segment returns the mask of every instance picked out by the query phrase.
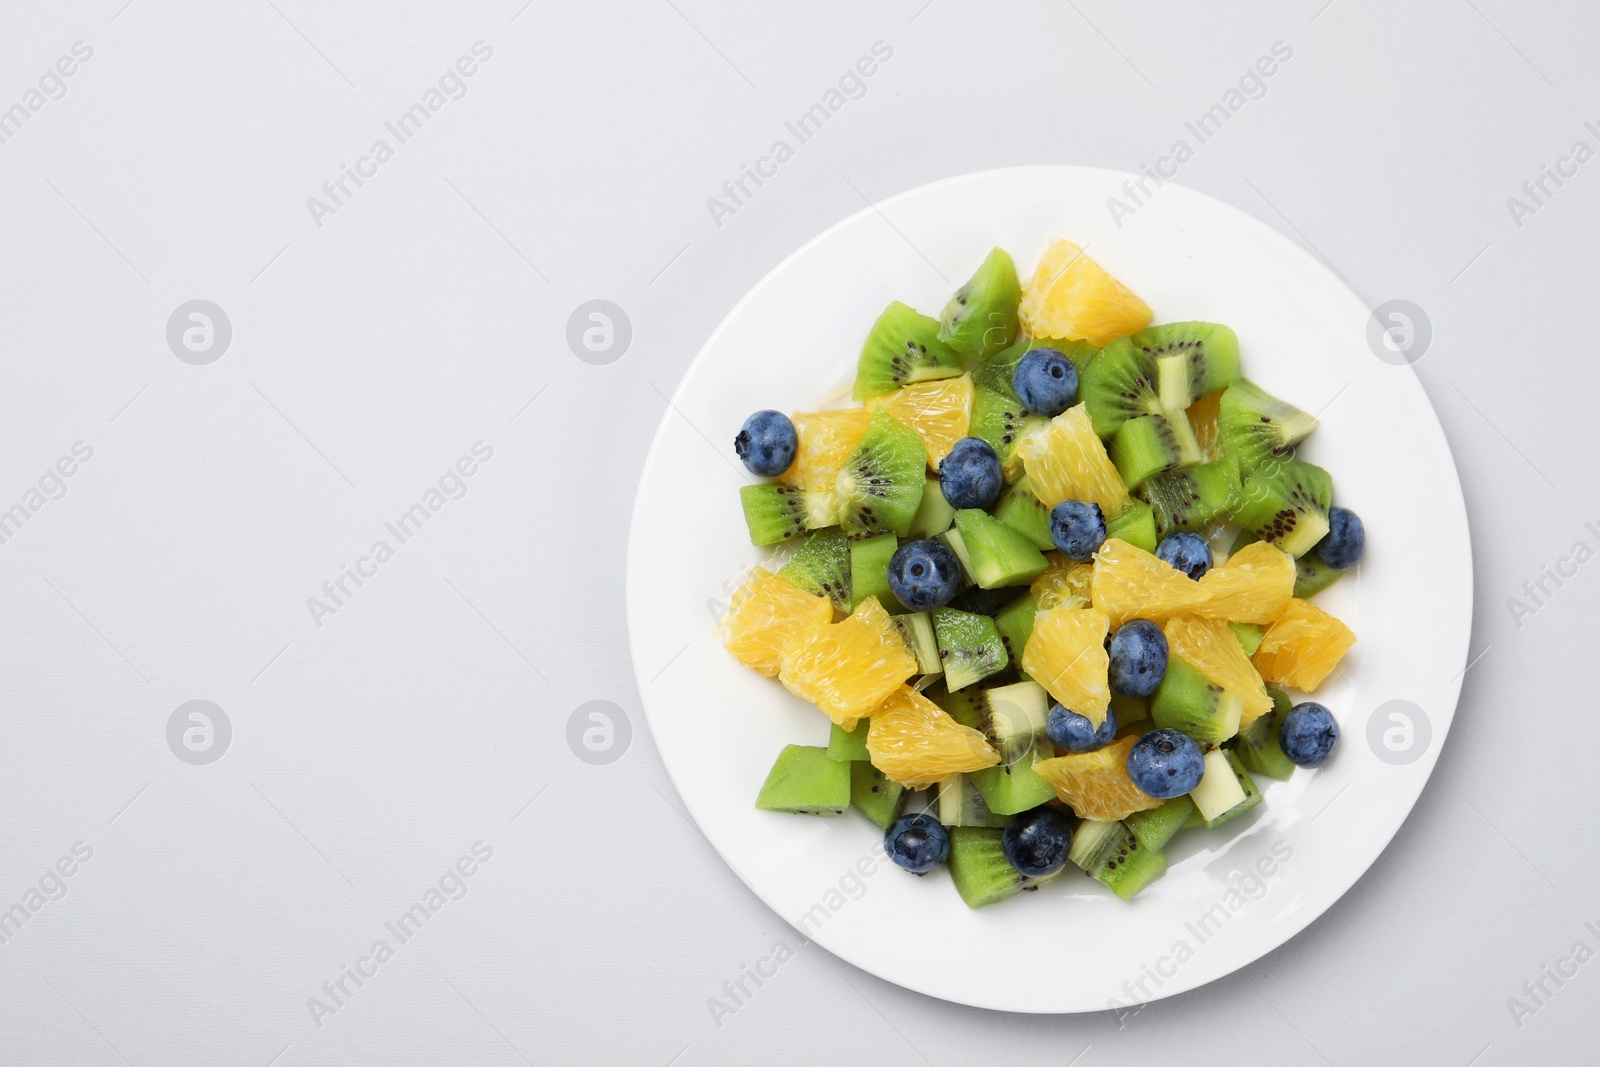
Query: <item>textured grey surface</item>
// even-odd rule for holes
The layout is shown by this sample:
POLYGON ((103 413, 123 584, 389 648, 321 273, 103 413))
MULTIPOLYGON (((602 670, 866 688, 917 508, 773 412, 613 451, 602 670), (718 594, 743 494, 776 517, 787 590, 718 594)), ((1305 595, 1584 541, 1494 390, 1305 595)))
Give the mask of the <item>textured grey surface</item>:
MULTIPOLYGON (((22 503, 28 519, 0 547, 7 736, 0 748, 0 903, 32 912, 0 947, 0 1062, 35 1064, 814 1063, 834 1057, 942 1065, 995 1055, 1087 1067, 1154 1057, 1188 1062, 1510 1064, 1590 1059, 1600 963, 1526 993, 1580 941, 1600 951, 1593 837, 1595 718, 1576 679, 1600 582, 1586 560, 1600 544, 1592 411, 1600 371, 1574 326, 1592 302, 1600 162, 1586 162, 1535 202, 1520 190, 1582 142, 1600 150, 1592 8, 1489 0, 1205 5, 841 3, 771 11, 701 0, 579 5, 103 1, 0 6, 0 109, 23 105, 0 146, 0 509, 22 503), (1412 817, 1369 875, 1301 937, 1230 979, 1128 1016, 1011 1017, 935 1002, 878 981, 807 945, 751 895, 683 818, 641 718, 623 631, 621 563, 637 472, 666 398, 709 330, 777 260, 866 202, 960 171, 1038 162, 1151 166, 1278 41, 1293 53, 1181 168, 1177 180, 1244 208, 1323 256, 1370 305, 1405 298, 1426 309, 1435 337, 1418 367, 1456 452, 1473 522, 1478 596, 1472 666, 1445 753, 1412 817), (715 219, 706 202, 760 157, 878 41, 893 55, 735 211, 715 219), (569 316, 589 300, 611 300, 632 322, 631 345, 609 365, 576 359, 567 342, 569 316), (233 332, 222 358, 196 366, 168 348, 168 317, 196 298, 223 308, 233 332), (174 757, 168 719, 189 700, 214 701, 232 724, 226 755, 205 765, 174 757), (481 40, 492 51, 404 144, 385 130, 481 40), (799 950, 735 1014, 714 1021, 707 1002, 780 940, 799 950), (317 220, 306 203, 383 138, 394 154, 317 220), (617 705, 608 764, 576 758, 587 727, 590 700, 617 705), (373 972, 317 1020, 306 1004, 349 965, 373 972), (385 926, 442 884, 438 909, 404 942, 385 926), (404 544, 385 528, 433 490, 440 505, 404 544), (1582 541, 1585 563, 1533 599, 1523 590, 1582 541), (333 603, 321 588, 358 563, 372 575, 333 603), (81 40, 93 54, 58 83, 45 74, 81 40), (93 456, 58 481, 46 475, 80 440, 93 456), (393 557, 359 563, 383 539, 393 557)), ((1070 931, 1042 930, 1031 950, 1071 954, 1070 931)))

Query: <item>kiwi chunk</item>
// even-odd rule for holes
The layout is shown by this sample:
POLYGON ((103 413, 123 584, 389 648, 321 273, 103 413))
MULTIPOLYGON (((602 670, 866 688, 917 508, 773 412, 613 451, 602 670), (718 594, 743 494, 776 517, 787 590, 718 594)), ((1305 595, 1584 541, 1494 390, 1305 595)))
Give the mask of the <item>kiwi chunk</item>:
POLYGON ((1283 719, 1292 706, 1289 698, 1282 690, 1269 686, 1266 690, 1273 700, 1274 708, 1240 731, 1234 750, 1241 764, 1247 771, 1280 780, 1289 779, 1296 767, 1282 751, 1279 734, 1283 719))
POLYGON ((1112 438, 1109 453, 1125 484, 1135 490, 1154 474, 1200 464, 1202 459, 1200 447, 1186 416, 1181 411, 1176 414, 1150 413, 1136 416, 1123 422, 1112 438))
POLYGON ((850 546, 842 530, 826 529, 810 535, 790 559, 778 572, 778 576, 815 595, 828 597, 835 608, 843 612, 850 612, 855 605, 851 597, 851 561, 850 546))
POLYGON ((985 441, 993 447, 1008 477, 1014 475, 1018 465, 1015 456, 1016 444, 1026 435, 1049 424, 1049 419, 1031 413, 1014 397, 980 386, 975 386, 968 433, 985 441))
POLYGON ((1025 474, 1001 494, 993 513, 995 519, 1021 534, 1042 551, 1054 550, 1055 546, 1050 531, 1050 510, 1044 506, 1033 492, 1028 479, 1025 474))
POLYGON ((895 300, 890 304, 875 322, 863 345, 853 392, 855 400, 863 400, 892 391, 907 383, 953 377, 962 374, 961 355, 939 339, 940 323, 895 300))
POLYGON ((951 877, 961 898, 969 907, 974 909, 1007 899, 1024 890, 1030 890, 1058 876, 1058 871, 1042 878, 1030 878, 1017 871, 1006 858, 1001 843, 1002 829, 969 826, 951 828, 951 852, 948 862, 951 877))
POLYGON ((899 814, 906 792, 903 786, 891 780, 869 762, 857 761, 849 764, 850 792, 850 803, 876 824, 885 829, 893 823, 899 814))
POLYGON ((1165 857, 1159 852, 1147 848, 1123 822, 1111 821, 1084 820, 1075 832, 1069 860, 1106 885, 1121 899, 1130 900, 1165 869, 1165 857))
POLYGON ((1239 380, 1242 371, 1237 333, 1225 325, 1202 322, 1181 322, 1149 327, 1128 338, 1132 346, 1156 369, 1159 394, 1167 410, 1180 412, 1195 399, 1228 386, 1239 380), (1167 403, 1169 393, 1173 402, 1167 403))
POLYGON ((888 612, 904 611, 899 601, 893 594, 888 579, 889 564, 898 546, 898 539, 891 532, 850 542, 848 548, 850 568, 851 612, 868 597, 876 597, 888 612))
POLYGON ((925 472, 926 449, 919 435, 882 409, 873 414, 866 432, 841 469, 836 482, 836 494, 843 503, 842 521, 846 532, 854 537, 891 532, 904 537, 918 511, 927 481, 925 472))
POLYGON ((1244 481, 1237 502, 1230 515, 1232 520, 1256 539, 1269 542, 1298 559, 1326 535, 1329 529, 1328 513, 1332 492, 1332 478, 1326 470, 1297 458, 1276 458, 1253 471, 1244 481))
POLYGON ((1151 505, 1142 501, 1136 501, 1107 519, 1107 539, 1117 538, 1153 554, 1158 544, 1158 529, 1151 505))
MULTIPOLYGON (((1207 755, 1206 773, 1210 775, 1212 766, 1210 756, 1220 753, 1226 773, 1231 776, 1242 797, 1225 810, 1213 816, 1205 817, 1204 825, 1208 829, 1212 829, 1245 813, 1261 803, 1262 795, 1259 788, 1243 765, 1236 752, 1227 750, 1217 750, 1207 755)), ((1201 787, 1206 785, 1203 777, 1201 787)), ((1197 810, 1201 807, 1197 801, 1197 810)))
POLYGON ((1020 664, 1023 651, 1032 633, 1037 613, 1037 602, 1031 594, 1026 594, 995 616, 996 627, 1006 648, 1011 663, 1020 664))
POLYGON ((941 823, 948 828, 959 827, 983 827, 1002 828, 1009 822, 1009 816, 996 814, 990 811, 981 793, 968 775, 958 772, 952 774, 938 785, 938 816, 941 823))
POLYGON ((1188 820, 1195 810, 1194 804, 1188 795, 1182 795, 1166 801, 1156 808, 1134 813, 1125 818, 1124 823, 1137 839, 1141 847, 1151 851, 1159 851, 1164 848, 1188 820))
POLYGON ((1146 732, 1148 726, 1138 725, 1150 716, 1150 698, 1129 696, 1112 691, 1110 699, 1110 709, 1115 714, 1118 727, 1117 739, 1130 734, 1138 735, 1146 732))
POLYGON ((938 338, 959 353, 981 361, 1012 344, 1016 337, 1021 289, 1014 263, 1008 253, 997 247, 991 251, 972 277, 959 288, 942 312, 938 338))
POLYGON ((1165 871, 1167 862, 1163 852, 1151 850, 1138 845, 1136 838, 1133 847, 1113 861, 1109 861, 1094 877, 1108 887, 1121 900, 1130 901, 1165 871))
POLYGON ((1174 654, 1169 657, 1167 671, 1151 702, 1151 717, 1158 728, 1177 730, 1187 734, 1203 746, 1220 744, 1237 733, 1242 712, 1242 698, 1214 684, 1200 671, 1180 656, 1174 654))
POLYGON ((841 814, 850 803, 850 764, 829 758, 828 749, 818 746, 786 745, 780 753, 758 795, 756 807, 762 810, 803 814, 834 816, 841 814))
POLYGON ((855 728, 847 731, 837 723, 831 723, 827 752, 830 758, 842 762, 864 761, 870 759, 866 744, 870 720, 865 718, 859 720, 855 728))
POLYGON ((1262 626, 1254 624, 1229 621, 1228 625, 1230 630, 1247 657, 1253 656, 1258 649, 1264 637, 1265 630, 1262 626))
POLYGON ((837 498, 825 491, 809 491, 786 485, 774 484, 756 484, 741 487, 740 494, 742 508, 752 542, 756 545, 768 545, 799 538, 805 533, 839 524, 842 515, 837 498))
POLYGON ((941 608, 933 612, 933 622, 944 667, 945 683, 948 690, 953 693, 1005 669, 1010 661, 992 618, 947 608, 941 608))
POLYGON ((1193 801, 1202 824, 1209 828, 1215 820, 1246 799, 1244 791, 1227 758, 1227 754, 1221 749, 1212 749, 1204 755, 1204 769, 1200 782, 1189 795, 1193 801))
POLYGON ((1297 599, 1308 599, 1338 581, 1346 572, 1328 566, 1313 552, 1307 551, 1296 560, 1297 571, 1293 594, 1297 599))
POLYGON ((1080 385, 1080 397, 1086 406, 1096 433, 1103 438, 1111 438, 1128 419, 1147 414, 1163 413, 1153 362, 1127 338, 1119 338, 1109 343, 1083 372, 1080 385))
POLYGON ((1202 533, 1225 517, 1238 504, 1239 484, 1237 470, 1231 460, 1217 460, 1187 469, 1167 471, 1153 475, 1140 488, 1139 492, 1152 509, 1155 536, 1158 540, 1175 531, 1184 530, 1202 533))
POLYGON ((1108 821, 1085 819, 1075 830, 1068 856, 1069 861, 1091 875, 1122 847, 1132 837, 1123 823, 1115 820, 1108 821))
POLYGON ((911 613, 891 617, 891 623, 904 639, 916 658, 919 674, 938 674, 944 670, 935 630, 930 615, 926 613, 911 613))
POLYGON ((1238 462, 1243 473, 1248 474, 1266 463, 1270 458, 1289 455, 1297 444, 1315 430, 1319 421, 1313 416, 1273 396, 1247 380, 1240 380, 1229 386, 1220 399, 1218 411, 1218 435, 1223 453, 1238 462))
POLYGON ((964 562, 968 567, 976 584, 985 590, 1029 583, 1047 568, 1048 561, 1027 537, 978 509, 964 509, 955 513, 954 526, 966 555, 964 562))
POLYGON ((939 479, 929 477, 926 481, 921 501, 906 536, 917 539, 933 538, 949 529, 954 516, 955 510, 944 497, 939 479))
POLYGON ((983 691, 980 716, 977 727, 1002 758, 998 765, 973 772, 971 776, 990 810, 997 814, 1011 815, 1028 810, 1055 798, 1055 789, 1034 771, 1034 765, 1040 758, 1050 758, 1054 753, 1046 731, 1049 697, 1041 686, 1030 680, 983 691))

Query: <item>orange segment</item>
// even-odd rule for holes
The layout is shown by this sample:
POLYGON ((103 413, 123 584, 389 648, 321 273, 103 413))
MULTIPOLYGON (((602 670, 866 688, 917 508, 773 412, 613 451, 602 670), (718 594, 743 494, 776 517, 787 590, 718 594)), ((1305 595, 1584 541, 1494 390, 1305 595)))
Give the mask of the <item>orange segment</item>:
POLYGON ((1193 612, 1208 600, 1208 593, 1200 584, 1150 553, 1119 539, 1107 539, 1096 554, 1091 581, 1092 603, 1108 615, 1114 628, 1131 618, 1144 618, 1159 624, 1175 615, 1193 612))
POLYGON ((1115 514, 1132 502, 1120 475, 1109 457, 1101 440, 1095 433, 1085 405, 1080 403, 1053 419, 1049 425, 1022 439, 1017 445, 1016 454, 1021 458, 1035 495, 1048 509, 1067 499, 1076 499, 1099 505, 1107 516, 1115 514))
POLYGON ((1138 737, 1129 735, 1094 752, 1042 760, 1034 764, 1033 770, 1053 786, 1058 798, 1082 818, 1109 821, 1119 820, 1136 812, 1155 808, 1163 802, 1144 794, 1132 781, 1126 769, 1127 756, 1138 737))
POLYGON ((908 384, 892 392, 874 398, 866 405, 869 411, 882 407, 899 421, 915 430, 925 443, 929 467, 936 471, 940 462, 958 440, 967 436, 974 388, 971 378, 964 375, 960 377, 908 384))
POLYGON ((1273 702, 1266 692, 1264 683, 1225 621, 1188 616, 1170 619, 1164 627, 1170 654, 1180 656, 1204 675, 1209 681, 1240 698, 1243 706, 1240 722, 1241 729, 1272 708, 1273 702))
POLYGON ((1018 312, 1033 336, 1087 341, 1102 347, 1112 339, 1132 334, 1148 325, 1153 315, 1149 306, 1071 242, 1056 238, 1041 258, 1034 274, 1025 287, 1018 312))
POLYGON ((1313 692, 1335 667, 1356 640, 1354 633, 1342 622, 1316 606, 1300 599, 1291 599, 1278 620, 1268 627, 1252 662, 1265 681, 1313 692))
POLYGON ((1254 542, 1242 548, 1221 565, 1208 571, 1199 581, 1199 587, 1207 592, 1209 599, 1195 608, 1195 613, 1209 618, 1261 624, 1274 622, 1292 597, 1296 578, 1295 559, 1267 542, 1254 542))
POLYGON ((782 482, 808 490, 833 490, 838 474, 844 463, 864 435, 872 414, 862 407, 829 411, 795 414, 792 419, 798 437, 798 448, 794 464, 779 478, 782 482))
POLYGON ((782 656, 779 679, 791 692, 815 704, 834 721, 849 728, 861 716, 867 715, 917 671, 916 659, 876 598, 868 596, 847 619, 815 631, 787 649, 782 656))
POLYGON ((1032 584, 1030 591, 1039 610, 1046 610, 1065 604, 1080 608, 1089 606, 1090 596, 1090 580, 1093 569, 1092 564, 1075 562, 1067 559, 1058 552, 1046 553, 1049 566, 1032 584))
POLYGON ((792 645, 829 625, 832 620, 832 608, 827 598, 813 595, 762 568, 757 568, 747 581, 734 593, 729 611, 718 631, 728 651, 744 665, 768 677, 778 675, 782 655, 792 645))
POLYGON ((1106 614, 1098 609, 1062 605, 1036 615, 1034 628, 1024 649, 1022 663, 1023 671, 1045 688, 1058 703, 1088 719, 1096 726, 1103 722, 1110 699, 1108 676, 1109 658, 1104 644, 1110 626, 1106 614))
POLYGON ((903 686, 888 697, 871 715, 866 745, 871 764, 892 780, 912 789, 922 789, 942 781, 952 773, 977 771, 998 764, 999 756, 980 733, 957 722, 937 705, 917 692, 903 686))

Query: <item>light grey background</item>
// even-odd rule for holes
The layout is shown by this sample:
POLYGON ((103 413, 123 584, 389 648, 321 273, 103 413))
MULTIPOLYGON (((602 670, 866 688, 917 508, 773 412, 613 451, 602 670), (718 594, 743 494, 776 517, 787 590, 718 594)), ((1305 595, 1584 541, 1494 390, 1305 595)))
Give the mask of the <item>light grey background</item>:
MULTIPOLYGON (((1595 950, 1593 702, 1580 686, 1600 580, 1587 566, 1518 620, 1506 604, 1581 539, 1600 549, 1592 404, 1600 379, 1583 327, 1595 288, 1600 162, 1589 162, 1518 226, 1506 202, 1600 120, 1592 47, 1600 19, 1588 5, 1477 0, 1184 4, 902 2, 789 6, 658 0, 619 4, 115 0, 47 4, 0 4, 0 109, 18 102, 79 40, 94 53, 0 148, 0 510, 12 506, 79 440, 94 452, 0 549, 6 734, 0 748, 0 910, 20 901, 78 841, 94 852, 0 949, 0 1062, 24 1064, 367 1064, 964 1062, 998 1056, 1042 1063, 1574 1063, 1592 1051, 1600 965, 1590 962, 1518 1021, 1506 1002, 1582 938, 1595 950), (1456 451, 1474 526, 1478 616, 1461 708, 1438 769, 1410 820, 1372 871, 1307 933, 1232 978, 1128 1016, 1012 1017, 949 1005, 889 986, 808 945, 719 1027, 706 1002, 792 930, 745 889, 680 813, 641 716, 624 635, 622 559, 638 468, 668 396, 699 345, 739 297, 784 255, 865 203, 956 172, 1032 162, 1151 165, 1278 40, 1294 54, 1177 178, 1257 215, 1325 258, 1369 304, 1408 298, 1427 310, 1435 340, 1418 367, 1456 451), (738 212, 715 221, 706 204, 880 40, 894 55, 738 212), (493 56, 319 228, 306 206, 479 40, 493 56), (232 322, 230 349, 205 367, 178 360, 166 342, 168 316, 194 298, 215 302, 232 322), (581 361, 566 345, 569 315, 588 300, 612 300, 631 320, 631 347, 608 366, 581 361), (231 748, 207 766, 182 761, 168 748, 168 717, 189 700, 214 701, 232 723, 231 748), (631 745, 609 764, 578 758, 568 717, 596 699, 632 721, 631 745), (481 840, 493 855, 405 945, 384 929, 481 840), (481 440, 494 454, 406 545, 384 531, 481 440), (382 537, 396 553, 318 628, 305 602, 382 537), (315 1026, 306 1002, 383 938, 396 952, 315 1026)), ((1024 951, 1071 951, 1071 930, 1044 930, 1024 951)))

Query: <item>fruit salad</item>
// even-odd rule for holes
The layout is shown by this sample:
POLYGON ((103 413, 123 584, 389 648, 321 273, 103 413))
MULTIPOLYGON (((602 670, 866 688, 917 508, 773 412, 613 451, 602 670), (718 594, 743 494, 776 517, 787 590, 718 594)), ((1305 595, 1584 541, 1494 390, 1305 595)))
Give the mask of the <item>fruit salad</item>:
POLYGON ((886 853, 915 876, 946 867, 963 901, 976 909, 1078 868, 1127 901, 1164 872, 1166 847, 1178 833, 1214 831, 1264 802, 1257 778, 1281 780, 1331 759, 1341 731, 1327 707, 1306 698, 1338 670, 1356 635, 1311 599, 1360 562, 1366 541, 1360 517, 1334 502, 1331 474, 1296 455, 1318 420, 1247 378, 1235 330, 1210 322, 1152 323, 1153 309, 1074 244, 1055 240, 1025 285, 1006 251, 994 249, 935 319, 896 301, 875 320, 862 347, 850 405, 789 415, 765 409, 747 417, 733 446, 757 482, 739 490, 751 542, 774 549, 773 567, 757 568, 734 596, 720 633, 731 655, 819 709, 816 743, 785 746, 755 800, 762 811, 836 817, 853 807, 883 830, 886 853))

